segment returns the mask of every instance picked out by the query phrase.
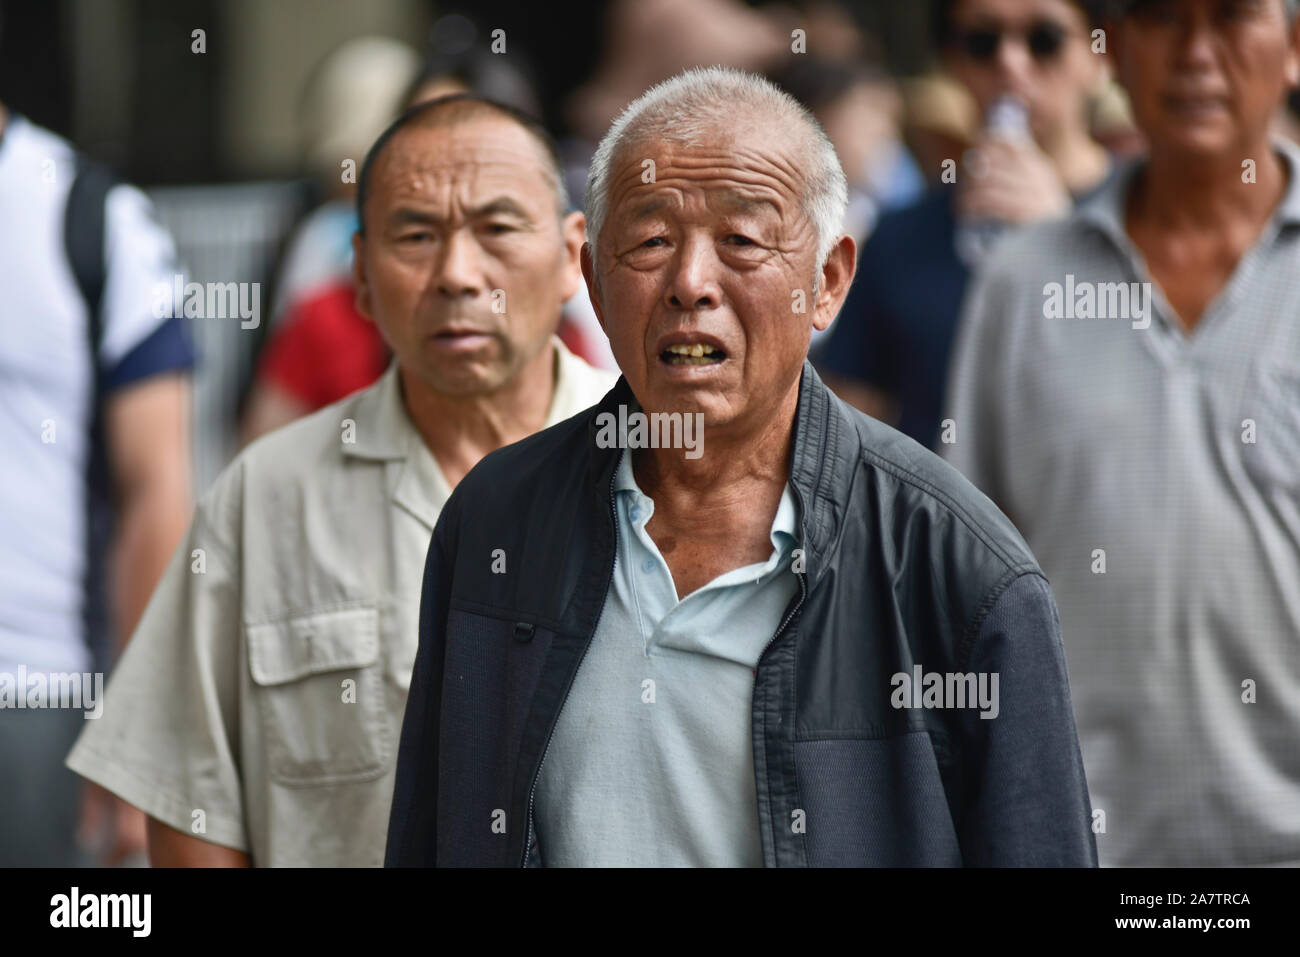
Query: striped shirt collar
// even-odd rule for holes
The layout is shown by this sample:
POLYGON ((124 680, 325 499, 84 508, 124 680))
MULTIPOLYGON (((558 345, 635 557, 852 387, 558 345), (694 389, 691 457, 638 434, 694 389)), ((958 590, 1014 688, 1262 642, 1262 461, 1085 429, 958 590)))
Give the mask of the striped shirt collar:
MULTIPOLYGON (((1133 180, 1145 165, 1145 159, 1140 157, 1126 162, 1096 194, 1079 206, 1076 214, 1081 222, 1094 225, 1122 249, 1131 250, 1132 244, 1126 230, 1126 213, 1127 201, 1133 180)), ((1300 147, 1283 138, 1274 138, 1273 148, 1288 167, 1289 179, 1286 191, 1274 214, 1273 221, 1278 228, 1287 225, 1300 225, 1300 147)))

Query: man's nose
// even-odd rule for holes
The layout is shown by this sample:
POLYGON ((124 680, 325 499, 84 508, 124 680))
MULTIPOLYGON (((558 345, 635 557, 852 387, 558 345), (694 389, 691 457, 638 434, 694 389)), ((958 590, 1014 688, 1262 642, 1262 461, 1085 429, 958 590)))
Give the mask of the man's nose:
POLYGON ((1180 16, 1175 47, 1178 66, 1184 69, 1206 70, 1215 65, 1215 47, 1218 36, 1212 17, 1212 11, 1201 5, 1189 4, 1179 11, 1180 16))
POLYGON ((717 280, 718 257, 710 241, 703 239, 692 239, 685 243, 675 261, 673 273, 665 293, 665 301, 672 308, 682 310, 715 309, 721 302, 721 290, 717 280))
POLYGON ((1020 36, 1005 35, 998 47, 995 66, 999 76, 1010 90, 1017 90, 1022 88, 1033 80, 1035 62, 1024 37, 1020 36))
POLYGON ((462 230, 452 230, 447 236, 437 257, 435 268, 435 279, 439 293, 450 298, 473 297, 481 293, 484 287, 481 265, 481 251, 475 239, 462 230))

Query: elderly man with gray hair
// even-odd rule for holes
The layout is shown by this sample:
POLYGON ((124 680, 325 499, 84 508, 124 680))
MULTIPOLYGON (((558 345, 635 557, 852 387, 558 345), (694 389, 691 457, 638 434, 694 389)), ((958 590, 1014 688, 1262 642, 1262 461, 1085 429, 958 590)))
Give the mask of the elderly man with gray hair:
POLYGON ((1300 866, 1300 323, 1300 149, 1270 132, 1287 90, 1300 85, 1300 31, 1294 4, 1275 0, 1114 0, 1107 30, 1110 56, 1150 149, 1070 218, 1026 230, 999 247, 971 292, 957 342, 948 410, 956 435, 945 456, 1014 517, 1050 576, 1058 597, 1102 866, 1149 867, 1300 866))
POLYGON ((597 150, 589 178, 584 276, 623 376, 598 407, 487 457, 460 484, 441 515, 426 561, 418 652, 403 729, 387 851, 389 866, 1096 865, 1096 852, 1054 601, 1037 563, 1009 521, 952 469, 916 443, 836 400, 805 360, 812 331, 830 324, 853 278, 855 243, 842 233, 846 181, 832 147, 809 113, 763 78, 717 68, 687 72, 651 89, 622 112, 597 150))

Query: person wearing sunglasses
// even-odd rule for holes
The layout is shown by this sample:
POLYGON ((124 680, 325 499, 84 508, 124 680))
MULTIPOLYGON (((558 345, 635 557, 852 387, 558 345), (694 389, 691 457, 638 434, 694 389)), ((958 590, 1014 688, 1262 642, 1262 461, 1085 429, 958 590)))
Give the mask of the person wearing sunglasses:
POLYGON ((955 346, 949 414, 960 434, 945 455, 1016 521, 1056 592, 1100 860, 1104 867, 1300 866, 1300 352, 1300 148, 1272 131, 1288 90, 1300 86, 1300 4, 1278 0, 1117 0, 1106 27, 1110 57, 1149 147, 1147 156, 1124 165, 1100 194, 1065 221, 1037 225, 998 246, 972 289, 955 346))
POLYGON ((817 358, 818 369, 840 397, 929 447, 941 440, 941 408, 952 339, 971 272, 978 264, 959 243, 967 226, 1013 228, 1045 218, 1066 216, 1075 200, 1089 194, 1105 180, 1112 166, 1108 152, 1089 135, 1090 105, 1107 80, 1104 58, 1092 51, 1093 4, 1068 0, 938 0, 933 9, 934 39, 946 70, 969 92, 982 117, 1017 104, 1024 128, 1020 134, 986 127, 963 156, 953 156, 944 168, 924 171, 936 182, 931 192, 914 206, 883 216, 861 253, 857 277, 841 314, 817 358))

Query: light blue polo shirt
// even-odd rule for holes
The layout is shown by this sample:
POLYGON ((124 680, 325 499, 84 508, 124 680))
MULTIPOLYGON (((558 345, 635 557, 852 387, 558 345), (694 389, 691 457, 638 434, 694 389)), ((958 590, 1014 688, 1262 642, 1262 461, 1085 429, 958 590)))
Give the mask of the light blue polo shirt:
POLYGON ((636 485, 630 456, 624 450, 615 478, 618 543, 614 574, 598 626, 560 714, 539 775, 535 807, 542 860, 549 866, 762 866, 753 757, 751 705, 756 665, 799 587, 791 567, 798 526, 797 504, 787 483, 771 528, 772 554, 767 561, 731 570, 679 601, 668 566, 646 530, 655 505, 636 485))

